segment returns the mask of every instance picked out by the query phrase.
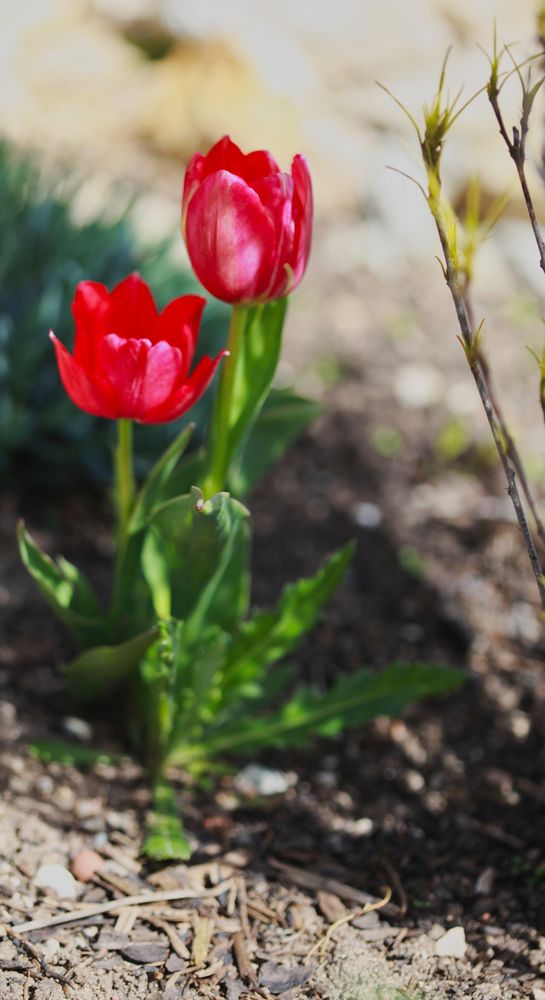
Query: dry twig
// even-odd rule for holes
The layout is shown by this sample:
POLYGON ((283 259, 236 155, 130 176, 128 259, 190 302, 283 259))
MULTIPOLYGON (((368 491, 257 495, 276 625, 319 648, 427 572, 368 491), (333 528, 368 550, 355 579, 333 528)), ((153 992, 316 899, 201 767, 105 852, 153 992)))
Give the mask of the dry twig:
POLYGON ((189 889, 168 891, 127 897, 71 911, 67 913, 42 919, 30 921, 12 928, 5 927, 6 933, 22 934, 52 926, 75 922, 106 913, 114 913, 125 907, 179 900, 215 898, 229 889, 230 880, 226 880, 213 888, 198 891, 189 889))

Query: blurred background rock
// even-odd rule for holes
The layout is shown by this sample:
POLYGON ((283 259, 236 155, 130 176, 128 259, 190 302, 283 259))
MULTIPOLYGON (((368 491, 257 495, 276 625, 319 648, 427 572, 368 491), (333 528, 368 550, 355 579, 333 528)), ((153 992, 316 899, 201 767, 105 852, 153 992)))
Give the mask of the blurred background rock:
MULTIPOLYGON (((423 214, 405 183, 383 170, 388 162, 414 171, 414 142, 399 110, 374 84, 380 79, 414 111, 430 98, 444 52, 453 43, 450 76, 454 92, 462 82, 467 96, 482 86, 488 66, 476 43, 490 50, 495 16, 501 41, 524 43, 516 49, 518 56, 538 47, 534 39, 535 0, 482 0, 478 5, 468 0, 338 0, 334 3, 241 0, 190 2, 186 0, 4 0, 0 4, 0 129, 13 139, 83 163, 95 178, 125 176, 177 201, 184 163, 195 149, 205 149, 224 133, 230 131, 243 147, 269 147, 286 166, 294 151, 304 150, 313 166, 319 215, 357 212, 376 240, 373 252, 362 238, 359 253, 374 260, 388 254, 388 241, 419 252, 423 249, 423 214), (396 135, 411 149, 411 154, 399 147, 396 135)), ((452 140, 447 175, 461 188, 468 172, 479 168, 493 192, 512 182, 511 166, 504 156, 484 94, 463 117, 452 140)), ((156 205, 155 224, 160 227, 167 218, 156 205)))

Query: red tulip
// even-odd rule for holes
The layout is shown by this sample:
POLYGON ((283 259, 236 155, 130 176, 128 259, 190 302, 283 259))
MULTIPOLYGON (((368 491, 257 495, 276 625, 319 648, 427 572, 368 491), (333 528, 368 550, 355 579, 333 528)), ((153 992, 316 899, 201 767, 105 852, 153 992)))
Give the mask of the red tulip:
POLYGON ((79 408, 92 415, 114 419, 126 418, 145 423, 164 423, 178 418, 200 398, 211 380, 224 351, 214 359, 204 356, 189 376, 189 369, 193 360, 205 300, 199 296, 187 295, 175 299, 159 315, 148 287, 138 274, 132 274, 110 291, 102 284, 84 280, 78 285, 72 308, 76 330, 74 352, 72 356, 54 334, 49 333, 55 348, 60 375, 67 394, 79 408))
POLYGON ((299 154, 293 158, 291 174, 283 173, 270 153, 260 150, 245 155, 226 135, 204 156, 198 153, 192 158, 185 175, 182 209, 182 228, 190 259, 197 276, 206 289, 217 298, 233 303, 264 302, 285 296, 295 288, 303 276, 310 252, 313 205, 311 179, 305 158, 299 154))

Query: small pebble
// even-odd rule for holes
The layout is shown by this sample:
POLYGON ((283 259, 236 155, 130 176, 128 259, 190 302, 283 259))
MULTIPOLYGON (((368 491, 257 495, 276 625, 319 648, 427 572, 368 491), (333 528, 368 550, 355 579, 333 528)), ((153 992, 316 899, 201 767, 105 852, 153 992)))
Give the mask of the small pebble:
POLYGON ((234 787, 244 795, 253 796, 259 795, 266 796, 282 794, 295 784, 297 779, 293 773, 285 773, 255 764, 250 764, 243 768, 234 779, 234 787))
POLYGON ((72 873, 77 880, 85 883, 90 881, 94 876, 103 866, 104 862, 101 856, 95 851, 91 849, 82 849, 74 858, 71 865, 71 869, 72 873))
POLYGON ((48 891, 54 892, 59 898, 66 899, 75 899, 78 893, 76 881, 70 871, 61 864, 43 864, 38 870, 34 879, 35 886, 47 892, 48 891))
POLYGON ((52 937, 47 939, 43 947, 45 952, 46 959, 50 961, 57 955, 60 950, 60 942, 56 938, 52 937))
POLYGON ((54 787, 54 783, 52 779, 49 775, 45 774, 39 777, 36 782, 36 790, 41 797, 48 798, 53 794, 54 787))
POLYGON ((375 504, 368 502, 361 502, 355 506, 352 512, 352 516, 354 521, 359 527, 369 529, 375 529, 379 527, 382 521, 382 513, 379 507, 375 504))
POLYGON ((464 927, 458 926, 448 930, 446 933, 435 942, 435 952, 437 956, 446 957, 463 958, 466 951, 466 943, 464 927))
POLYGON ((481 872, 476 881, 475 888, 476 895, 489 896, 492 891, 495 878, 495 872, 493 868, 487 867, 481 872))
POLYGON ((66 734, 82 742, 87 742, 91 741, 93 734, 92 727, 86 721, 74 716, 68 716, 63 719, 62 724, 62 728, 66 734))
POLYGON ((102 800, 98 797, 90 799, 79 799, 76 803, 74 809, 75 814, 78 819, 83 820, 96 816, 100 813, 103 807, 102 800))

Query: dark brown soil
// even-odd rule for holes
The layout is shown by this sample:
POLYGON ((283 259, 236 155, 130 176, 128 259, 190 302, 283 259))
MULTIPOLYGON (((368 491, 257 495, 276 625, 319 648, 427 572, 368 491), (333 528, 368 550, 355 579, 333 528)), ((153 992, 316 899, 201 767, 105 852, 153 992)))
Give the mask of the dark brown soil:
MULTIPOLYGON (((250 914, 250 928, 242 926, 257 979, 244 987, 251 997, 281 995, 268 962, 298 966, 334 918, 316 889, 295 888, 277 861, 381 896, 390 885, 395 909, 358 927, 345 922, 310 964, 311 973, 285 985, 284 997, 376 998, 473 997, 484 1000, 545 996, 545 957, 544 756, 545 646, 524 552, 507 508, 489 499, 503 495, 503 486, 481 445, 480 429, 454 463, 438 455, 435 441, 446 416, 443 404, 408 411, 396 401, 387 378, 398 348, 369 332, 363 357, 347 358, 348 371, 328 394, 326 414, 290 453, 251 501, 255 522, 255 603, 272 604, 283 583, 309 572, 348 537, 357 538, 357 554, 348 580, 297 657, 300 675, 324 687, 340 672, 412 659, 455 665, 467 671, 467 683, 458 693, 411 707, 402 720, 379 720, 365 729, 296 753, 264 754, 259 763, 295 775, 288 793, 255 801, 244 797, 231 775, 215 777, 207 789, 190 789, 179 779, 186 825, 196 843, 195 866, 225 855, 245 873, 248 898, 275 911, 279 923, 250 914), (468 947, 462 959, 435 955, 435 941, 450 927, 464 927, 468 947), (377 449, 377 430, 386 425, 402 436, 400 449, 388 458, 377 449), (374 505, 382 520, 373 527, 360 527, 363 503, 374 505)), ((139 830, 147 798, 135 765, 97 766, 87 772, 33 761, 26 748, 37 736, 66 736, 62 722, 70 713, 55 666, 70 653, 69 644, 19 566, 13 539, 17 503, 8 496, 2 506, 0 728, 2 804, 0 808, 0 922, 12 925, 51 911, 32 885, 36 869, 45 860, 68 861, 84 845, 114 851, 113 872, 133 879, 134 891, 168 884, 168 869, 154 882, 138 859, 139 830), (87 816, 78 802, 99 802, 87 816)), ((0 941, 1 1000, 75 995, 84 999, 162 996, 175 964, 135 964, 118 949, 99 947, 118 917, 102 917, 87 938, 80 927, 37 931, 29 938, 49 956, 46 971, 14 940, 0 941), (86 959, 70 987, 50 977, 51 968, 63 974, 86 959)), ((26 513, 42 544, 54 554, 62 537, 64 555, 83 565, 99 584, 108 578, 107 506, 79 499, 75 496, 43 509, 30 502, 26 513)), ((230 929, 216 932, 204 967, 225 969, 202 979, 188 974, 170 983, 168 996, 244 997, 230 929)), ((169 943, 161 929, 150 930, 139 916, 127 939, 169 943)), ((93 720, 93 743, 117 748, 114 727, 107 721, 93 720)), ((83 891, 87 902, 124 894, 107 882, 83 891)), ((213 902, 215 921, 228 921, 228 903, 223 896, 213 902)), ((464 378, 463 358, 453 354, 456 377, 464 378)), ((212 869, 198 870, 203 885, 213 885, 212 869)), ((423 343, 417 335, 409 353, 418 358, 423 343)), ((184 867, 172 875, 174 885, 184 885, 184 867)), ((201 920, 213 904, 195 904, 201 920)), ((346 914, 359 907, 345 897, 346 914)))

